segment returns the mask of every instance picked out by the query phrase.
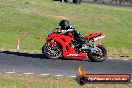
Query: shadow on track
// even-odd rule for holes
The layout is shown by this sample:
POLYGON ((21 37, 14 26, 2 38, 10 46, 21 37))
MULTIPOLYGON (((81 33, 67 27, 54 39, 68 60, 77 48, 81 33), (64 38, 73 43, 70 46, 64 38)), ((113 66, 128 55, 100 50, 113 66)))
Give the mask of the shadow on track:
POLYGON ((0 51, 0 53, 9 54, 16 55, 17 56, 21 56, 34 58, 46 59, 46 57, 42 54, 37 54, 31 53, 19 52, 7 51, 0 51))
MULTIPOLYGON (((9 51, 1 51, 0 49, 0 53, 7 54, 9 54, 19 56, 29 57, 34 58, 45 59, 49 59, 46 57, 42 54, 29 53, 25 52, 21 52, 9 51)), ((50 59, 53 60, 64 60, 62 61, 68 60, 73 61, 71 60, 76 61, 87 61, 92 62, 88 59, 82 60, 76 60, 72 58, 71 59, 61 58, 59 59, 50 59)))

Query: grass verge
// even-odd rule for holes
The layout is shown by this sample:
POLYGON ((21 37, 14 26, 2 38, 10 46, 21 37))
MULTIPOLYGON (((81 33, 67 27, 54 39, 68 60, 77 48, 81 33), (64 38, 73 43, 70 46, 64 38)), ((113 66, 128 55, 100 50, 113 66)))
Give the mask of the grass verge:
POLYGON ((46 76, 44 76, 40 77, 42 76, 26 75, 13 75, 5 74, 1 74, 0 77, 0 88, 130 88, 132 87, 132 83, 126 84, 87 84, 83 86, 78 85, 75 79, 76 78, 60 77, 46 76))

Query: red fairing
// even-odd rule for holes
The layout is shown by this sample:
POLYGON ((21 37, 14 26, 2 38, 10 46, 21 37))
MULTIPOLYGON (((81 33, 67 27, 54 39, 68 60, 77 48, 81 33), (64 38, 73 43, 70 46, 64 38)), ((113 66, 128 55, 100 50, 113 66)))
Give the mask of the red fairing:
POLYGON ((77 53, 73 47, 71 47, 70 42, 74 39, 70 36, 66 36, 62 34, 55 34, 53 30, 51 33, 51 34, 48 35, 48 36, 46 40, 48 44, 49 43, 53 45, 54 45, 53 41, 52 41, 53 39, 55 43, 56 41, 62 48, 63 57, 66 58, 82 59, 88 58, 87 57, 87 53, 81 53, 83 52, 77 53))
POLYGON ((92 33, 88 36, 85 36, 85 38, 91 39, 102 35, 104 34, 100 32, 96 33, 92 33))

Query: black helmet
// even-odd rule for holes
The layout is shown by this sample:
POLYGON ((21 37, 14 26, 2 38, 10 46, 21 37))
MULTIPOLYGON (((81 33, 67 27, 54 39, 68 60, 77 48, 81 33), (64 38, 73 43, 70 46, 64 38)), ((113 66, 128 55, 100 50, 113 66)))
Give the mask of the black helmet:
POLYGON ((59 27, 60 25, 62 29, 66 29, 70 27, 69 25, 69 21, 67 20, 62 20, 61 22, 60 20, 59 27))

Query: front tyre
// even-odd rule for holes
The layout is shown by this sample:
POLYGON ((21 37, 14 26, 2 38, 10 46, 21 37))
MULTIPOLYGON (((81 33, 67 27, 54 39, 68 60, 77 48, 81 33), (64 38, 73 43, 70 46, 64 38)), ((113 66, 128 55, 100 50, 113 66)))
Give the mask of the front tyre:
POLYGON ((53 59, 57 59, 61 57, 62 56, 62 52, 60 47, 56 44, 57 45, 53 45, 46 43, 42 48, 42 52, 44 56, 46 56, 48 58, 53 59))
POLYGON ((97 46, 96 45, 97 49, 98 50, 92 51, 87 55, 89 55, 89 59, 94 62, 103 62, 107 57, 107 50, 102 46, 97 46))

